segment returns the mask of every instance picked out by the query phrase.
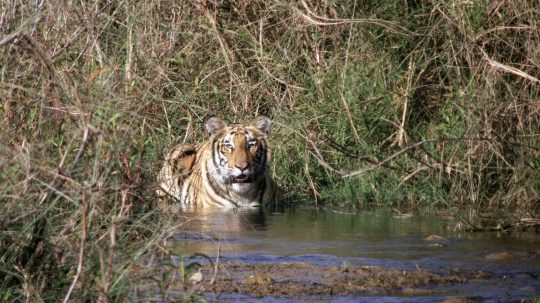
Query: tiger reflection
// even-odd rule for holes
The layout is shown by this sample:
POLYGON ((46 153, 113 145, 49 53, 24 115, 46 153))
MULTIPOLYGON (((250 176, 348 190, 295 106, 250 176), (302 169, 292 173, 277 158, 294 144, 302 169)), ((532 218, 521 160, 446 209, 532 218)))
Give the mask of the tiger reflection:
POLYGON ((245 251, 247 246, 251 246, 252 244, 246 243, 246 239, 250 239, 250 235, 262 232, 266 229, 266 215, 262 209, 235 209, 224 211, 221 209, 198 209, 197 211, 191 212, 183 212, 180 219, 186 223, 182 224, 182 230, 174 235, 174 240, 168 242, 170 246, 185 254, 202 253, 214 257, 219 249, 226 254, 233 254, 245 251))

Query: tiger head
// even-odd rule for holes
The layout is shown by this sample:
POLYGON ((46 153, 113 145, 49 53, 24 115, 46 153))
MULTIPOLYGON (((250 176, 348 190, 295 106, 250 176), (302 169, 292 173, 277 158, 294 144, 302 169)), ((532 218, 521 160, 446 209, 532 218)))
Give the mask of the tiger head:
POLYGON ((222 119, 218 117, 210 117, 205 124, 206 129, 211 135, 210 141, 211 147, 211 159, 208 163, 213 169, 210 170, 214 176, 222 180, 226 184, 232 184, 234 188, 241 188, 257 181, 264 177, 270 161, 270 154, 268 146, 267 136, 270 131, 272 122, 267 116, 258 116, 249 125, 241 124, 235 124, 229 125, 222 119))

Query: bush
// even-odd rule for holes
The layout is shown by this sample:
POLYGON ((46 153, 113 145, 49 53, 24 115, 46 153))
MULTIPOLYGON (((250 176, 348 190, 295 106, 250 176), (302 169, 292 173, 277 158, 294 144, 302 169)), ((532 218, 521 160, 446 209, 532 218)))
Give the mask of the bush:
POLYGON ((153 183, 164 150, 179 142, 205 140, 202 124, 209 114, 218 114, 231 121, 249 121, 258 114, 267 114, 276 120, 271 139, 274 147, 273 176, 298 204, 362 208, 371 205, 428 209, 458 207, 475 219, 481 212, 498 212, 510 220, 538 216, 540 196, 540 135, 539 84, 540 40, 538 3, 527 1, 415 1, 403 3, 372 1, 216 1, 126 1, 30 2, 4 1, 0 6, 0 87, 3 103, 0 115, 1 186, 0 261, 3 300, 56 300, 68 297, 84 300, 121 300, 128 295, 126 273, 133 269, 133 254, 140 256, 149 249, 148 242, 158 240, 163 223, 154 211, 153 183))

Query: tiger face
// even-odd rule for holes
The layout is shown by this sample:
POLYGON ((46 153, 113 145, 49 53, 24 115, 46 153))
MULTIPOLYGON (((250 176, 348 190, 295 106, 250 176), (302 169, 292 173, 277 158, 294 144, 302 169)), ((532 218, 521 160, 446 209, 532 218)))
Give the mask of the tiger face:
POLYGON ((229 126, 220 118, 216 117, 210 118, 205 124, 207 131, 211 134, 212 158, 214 171, 210 171, 216 179, 221 179, 224 183, 232 185, 233 190, 238 191, 249 188, 249 184, 256 182, 259 177, 263 177, 269 161, 269 157, 267 142, 267 135, 269 134, 272 122, 268 117, 262 116, 258 116, 250 125, 236 124, 229 126))

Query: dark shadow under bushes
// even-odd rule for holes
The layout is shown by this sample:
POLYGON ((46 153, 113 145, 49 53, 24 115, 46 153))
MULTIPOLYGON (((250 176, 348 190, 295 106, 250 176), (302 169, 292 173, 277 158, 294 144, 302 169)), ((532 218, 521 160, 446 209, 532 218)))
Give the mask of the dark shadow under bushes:
POLYGON ((153 182, 164 150, 179 142, 204 140, 203 119, 210 114, 220 114, 230 121, 248 121, 257 114, 267 114, 275 119, 271 140, 274 147, 273 175, 286 192, 293 193, 299 204, 337 206, 355 209, 376 205, 427 210, 443 208, 459 209, 468 223, 480 228, 479 214, 493 214, 500 224, 538 217, 540 209, 540 101, 539 86, 540 39, 538 2, 530 1, 454 1, 372 2, 203 1, 84 2, 38 2, 26 5, 11 0, 0 3, 0 91, 2 98, 0 113, 1 190, 0 257, 2 300, 57 301, 61 299, 120 301, 128 296, 129 274, 137 260, 129 257, 151 251, 151 243, 163 236, 162 223, 154 212, 153 182))

